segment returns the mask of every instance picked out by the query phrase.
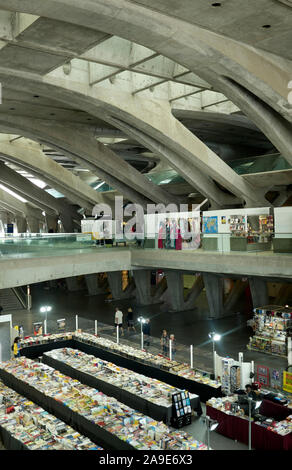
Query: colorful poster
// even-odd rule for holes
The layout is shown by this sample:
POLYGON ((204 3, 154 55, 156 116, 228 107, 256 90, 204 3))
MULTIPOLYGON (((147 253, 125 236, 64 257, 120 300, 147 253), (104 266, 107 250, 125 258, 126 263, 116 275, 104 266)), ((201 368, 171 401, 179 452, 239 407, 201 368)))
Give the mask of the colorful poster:
POLYGON ((291 393, 292 393, 292 372, 283 371, 283 390, 288 392, 291 393))
POLYGON ((218 233, 218 217, 216 216, 210 216, 206 217, 203 217, 203 232, 207 234, 211 234, 218 233))
POLYGON ((38 336, 43 334, 42 330, 42 326, 43 326, 42 322, 35 322, 37 323, 33 323, 33 328, 34 336, 38 336))

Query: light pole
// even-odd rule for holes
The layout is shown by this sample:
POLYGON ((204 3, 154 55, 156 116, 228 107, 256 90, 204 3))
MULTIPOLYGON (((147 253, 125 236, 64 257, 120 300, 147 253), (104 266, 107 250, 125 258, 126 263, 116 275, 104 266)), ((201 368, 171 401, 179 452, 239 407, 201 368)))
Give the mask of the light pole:
POLYGON ((141 349, 143 349, 144 345, 143 330, 143 324, 146 323, 146 319, 145 319, 141 316, 137 318, 140 323, 141 329, 141 349))
POLYGON ((44 334, 47 334, 47 314, 49 312, 53 309, 52 308, 51 306, 43 306, 40 308, 40 312, 43 313, 45 313, 46 315, 45 320, 44 324, 45 322, 44 334))
MULTIPOLYGON (((249 415, 249 433, 248 438, 249 446, 249 450, 252 450, 251 443, 252 445, 251 425, 252 421, 251 418, 251 409, 253 400, 252 397, 248 397, 249 415)), ((255 410, 258 409, 262 402, 263 401, 256 401, 255 404, 255 410)))
POLYGON ((213 371, 215 376, 215 354, 214 356, 215 350, 215 342, 220 341, 221 337, 222 336, 215 332, 210 332, 208 335, 211 340, 212 340, 213 352, 213 371))
POLYGON ((205 421, 207 429, 207 447, 209 451, 210 449, 210 432, 214 431, 218 426, 219 424, 218 422, 212 419, 208 416, 206 414, 205 421))

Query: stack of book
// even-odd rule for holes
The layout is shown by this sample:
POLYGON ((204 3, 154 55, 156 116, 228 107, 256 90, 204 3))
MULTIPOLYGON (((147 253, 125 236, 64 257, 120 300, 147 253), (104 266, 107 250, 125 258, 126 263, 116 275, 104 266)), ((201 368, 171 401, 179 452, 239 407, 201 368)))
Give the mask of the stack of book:
POLYGON ((178 389, 160 381, 134 372, 125 368, 120 367, 112 363, 74 349, 68 348, 47 351, 46 355, 66 364, 73 368, 88 374, 99 379, 143 398, 148 401, 161 406, 168 407, 172 406, 172 394, 180 391, 178 389))
POLYGON ((86 437, 81 435, 69 426, 34 403, 25 398, 6 386, 0 380, 0 426, 13 436, 13 438, 21 442, 29 450, 102 450, 102 448, 93 443, 86 437))
POLYGON ((53 398, 84 418, 111 433, 123 441, 127 442, 134 448, 140 450, 160 450, 165 444, 167 449, 191 449, 196 448, 202 450, 206 449, 205 445, 186 433, 178 434, 170 430, 166 425, 140 413, 121 403, 112 397, 107 396, 95 389, 84 385, 77 381, 44 364, 22 357, 4 363, 0 363, 0 367, 23 382, 36 389, 45 396, 53 398))

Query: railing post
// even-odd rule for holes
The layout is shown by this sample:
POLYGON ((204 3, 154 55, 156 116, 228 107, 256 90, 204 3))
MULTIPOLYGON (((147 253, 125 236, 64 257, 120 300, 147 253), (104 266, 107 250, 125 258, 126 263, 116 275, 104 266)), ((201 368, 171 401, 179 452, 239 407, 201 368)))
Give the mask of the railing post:
POLYGON ((76 331, 78 331, 78 315, 76 315, 75 318, 76 327, 76 331))
POLYGON ((190 366, 192 370, 193 368, 193 345, 190 345, 190 366))
POLYGON ((95 320, 95 335, 97 335, 97 320, 95 320))

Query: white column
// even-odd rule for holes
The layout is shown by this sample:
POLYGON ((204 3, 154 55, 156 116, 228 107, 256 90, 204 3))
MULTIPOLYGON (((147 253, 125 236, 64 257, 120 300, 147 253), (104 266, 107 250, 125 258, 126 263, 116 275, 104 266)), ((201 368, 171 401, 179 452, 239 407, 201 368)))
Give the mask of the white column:
POLYGON ((169 357, 171 361, 172 359, 172 340, 169 340, 169 357))
POLYGON ((190 345, 190 366, 192 370, 193 368, 193 345, 190 345))
POLYGON ((116 327, 117 333, 116 332, 117 335, 117 344, 119 344, 119 326, 116 327))
POLYGON ((47 321, 45 318, 44 323, 44 334, 47 334, 47 321))
POLYGON ((290 337, 288 337, 287 348, 287 352, 288 366, 292 365, 292 338, 290 337))
POLYGON ((144 347, 144 335, 142 330, 141 332, 141 347, 142 351, 144 347))
POLYGON ((95 335, 97 335, 97 320, 95 320, 95 335))
POLYGON ((78 329, 78 316, 77 314, 75 318, 76 322, 76 332, 78 329))

